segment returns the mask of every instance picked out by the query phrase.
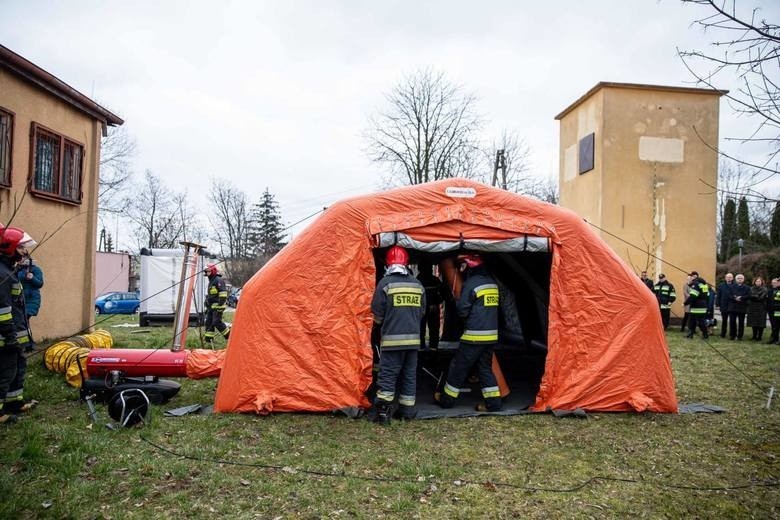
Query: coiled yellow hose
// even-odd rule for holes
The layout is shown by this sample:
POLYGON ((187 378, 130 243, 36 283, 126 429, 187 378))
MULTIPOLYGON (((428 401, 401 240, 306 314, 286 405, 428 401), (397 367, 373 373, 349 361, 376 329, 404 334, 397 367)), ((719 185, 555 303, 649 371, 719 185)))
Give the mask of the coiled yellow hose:
POLYGON ((101 329, 89 334, 74 336, 53 345, 46 350, 44 357, 45 366, 51 371, 65 374, 67 383, 73 387, 80 388, 82 384, 82 374, 86 374, 86 359, 90 350, 98 348, 107 349, 113 347, 113 338, 109 332, 101 329))

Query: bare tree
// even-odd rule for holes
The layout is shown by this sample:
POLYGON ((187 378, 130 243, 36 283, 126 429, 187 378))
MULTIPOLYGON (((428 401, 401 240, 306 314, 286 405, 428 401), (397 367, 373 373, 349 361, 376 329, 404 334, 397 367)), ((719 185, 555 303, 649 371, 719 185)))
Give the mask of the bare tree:
POLYGON ((234 186, 228 181, 220 179, 212 179, 209 197, 212 213, 209 217, 212 232, 210 237, 218 244, 220 255, 225 261, 223 265, 227 277, 234 286, 241 286, 266 262, 262 259, 255 257, 252 252, 252 243, 249 237, 252 231, 251 212, 251 206, 245 193, 234 186))
POLYGON ((221 256, 226 259, 245 259, 250 257, 248 237, 250 229, 250 206, 245 193, 234 186, 228 181, 221 179, 212 179, 209 200, 213 213, 209 217, 213 238, 219 246, 221 256))
POLYGON ((557 177, 550 175, 545 177, 535 176, 528 176, 523 179, 517 188, 516 192, 553 204, 558 204, 559 198, 559 189, 557 177))
POLYGON ((481 175, 480 180, 492 186, 496 186, 509 191, 517 192, 517 188, 531 170, 530 155, 530 148, 524 139, 520 137, 514 132, 505 129, 498 140, 494 140, 487 148, 484 153, 485 161, 484 171, 490 171, 489 175, 481 175))
POLYGON ((456 176, 472 177, 479 158, 475 135, 481 126, 481 118, 475 111, 475 98, 472 94, 464 93, 462 87, 450 83, 441 72, 423 69, 403 79, 387 96, 387 108, 372 118, 366 135, 368 156, 374 161, 388 165, 392 177, 397 183, 413 185, 456 176))
MULTIPOLYGON (((737 13, 737 0, 682 0, 686 3, 697 4, 708 8, 708 14, 694 21, 693 24, 712 36, 710 44, 706 50, 678 50, 679 56, 698 84, 712 88, 718 80, 725 81, 736 77, 739 87, 726 94, 732 108, 737 114, 746 116, 755 121, 755 127, 748 135, 726 138, 744 144, 751 143, 768 145, 767 157, 757 165, 743 159, 721 154, 756 170, 764 175, 764 180, 779 173, 777 161, 780 150, 780 26, 759 17, 759 9, 753 8, 750 14, 737 13)), ((716 149, 718 143, 704 143, 716 149)))
POLYGON ((102 138, 99 168, 99 185, 98 189, 99 201, 99 207, 101 211, 117 212, 122 210, 122 204, 125 199, 120 198, 121 191, 127 184, 132 175, 132 160, 136 150, 136 142, 127 133, 125 127, 109 127, 106 136, 102 138))
POLYGON ((192 208, 188 206, 186 194, 173 192, 165 186, 160 178, 154 175, 151 171, 147 170, 144 177, 144 182, 139 186, 138 191, 129 195, 125 200, 126 209, 125 216, 136 226, 133 231, 137 241, 138 247, 159 248, 175 248, 179 246, 178 242, 182 240, 200 241, 203 237, 202 228, 196 225, 197 220, 192 208))

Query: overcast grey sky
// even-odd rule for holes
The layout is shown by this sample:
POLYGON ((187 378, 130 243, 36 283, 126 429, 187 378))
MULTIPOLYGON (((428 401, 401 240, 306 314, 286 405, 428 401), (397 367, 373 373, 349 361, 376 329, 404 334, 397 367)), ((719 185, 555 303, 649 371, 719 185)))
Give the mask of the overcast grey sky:
MULTIPOLYGON (((514 130, 530 144, 535 175, 558 175, 558 124, 553 117, 600 80, 688 86, 691 79, 676 54, 676 48, 701 48, 708 38, 690 24, 704 10, 672 0, 528 1, 405 1, 149 2, 50 2, 0 0, 1 42, 125 118, 127 131, 137 140, 136 174, 150 168, 176 190, 187 189, 196 205, 203 208, 210 177, 226 178, 257 199, 266 186, 278 197, 285 221, 293 222, 340 198, 378 189, 382 170, 367 160, 361 135, 371 114, 383 104, 384 96, 403 76, 423 67, 433 67, 478 96, 478 108, 487 120, 483 138, 490 142, 504 129, 514 130)), ((721 135, 745 127, 722 101, 721 135)), ((780 2, 758 1, 766 18, 780 19, 780 2)), ((718 88, 734 88, 733 84, 717 84, 718 88)))

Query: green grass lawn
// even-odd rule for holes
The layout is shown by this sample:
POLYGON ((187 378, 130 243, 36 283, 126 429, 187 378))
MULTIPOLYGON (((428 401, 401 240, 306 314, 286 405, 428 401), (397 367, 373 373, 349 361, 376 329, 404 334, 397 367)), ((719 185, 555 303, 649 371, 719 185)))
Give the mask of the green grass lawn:
MULTIPOLYGON (((415 518, 561 518, 646 517, 771 518, 780 516, 780 402, 765 410, 766 394, 699 339, 687 341, 676 331, 668 333, 679 401, 713 403, 728 408, 725 414, 665 415, 641 414, 593 414, 587 419, 557 419, 548 414, 417 421, 380 428, 369 422, 324 414, 222 415, 163 418, 164 409, 213 401, 216 380, 180 381, 183 388, 171 403, 154 409, 151 426, 115 431, 90 423, 86 407, 61 375, 46 371, 39 355, 31 359, 26 394, 43 402, 19 423, 0 430, 4 449, 0 461, 0 518, 176 518, 205 517, 248 518, 392 517, 415 518)), ((745 341, 738 343, 715 339, 711 344, 764 389, 780 383, 780 347, 745 341)), ((161 348, 169 343, 171 329, 159 327, 140 334, 138 329, 113 326, 138 320, 132 316, 114 316, 100 325, 113 333, 116 347, 161 348)), ((102 422, 109 422, 104 406, 97 407, 102 422)), ((189 346, 197 346, 196 334, 190 333, 189 346)))

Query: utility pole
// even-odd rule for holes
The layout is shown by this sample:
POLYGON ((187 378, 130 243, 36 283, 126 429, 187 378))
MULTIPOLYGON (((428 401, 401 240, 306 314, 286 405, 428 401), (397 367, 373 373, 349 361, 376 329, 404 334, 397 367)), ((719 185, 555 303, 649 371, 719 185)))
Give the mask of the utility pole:
POLYGON ((501 188, 505 190, 507 189, 505 150, 504 149, 500 149, 496 151, 496 156, 494 166, 494 172, 492 181, 491 185, 495 188, 498 184, 498 174, 499 168, 501 171, 501 188))

